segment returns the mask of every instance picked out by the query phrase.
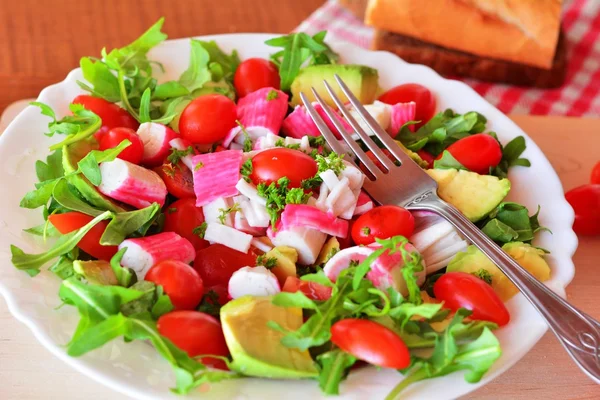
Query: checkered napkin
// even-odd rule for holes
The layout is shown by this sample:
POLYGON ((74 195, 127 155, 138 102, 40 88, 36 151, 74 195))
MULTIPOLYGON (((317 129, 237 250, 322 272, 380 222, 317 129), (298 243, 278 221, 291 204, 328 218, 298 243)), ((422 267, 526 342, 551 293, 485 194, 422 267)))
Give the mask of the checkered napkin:
MULTIPOLYGON (((565 84, 560 89, 542 89, 524 88, 501 84, 487 83, 470 79, 462 79, 491 103, 505 113, 540 115, 589 116, 600 116, 600 0, 564 0, 562 24, 568 42, 569 56, 569 65, 565 84)), ((313 33, 323 30, 328 30, 328 38, 347 41, 365 48, 369 47, 373 34, 372 29, 364 25, 359 19, 339 5, 335 0, 329 0, 306 20, 295 30, 313 33)))

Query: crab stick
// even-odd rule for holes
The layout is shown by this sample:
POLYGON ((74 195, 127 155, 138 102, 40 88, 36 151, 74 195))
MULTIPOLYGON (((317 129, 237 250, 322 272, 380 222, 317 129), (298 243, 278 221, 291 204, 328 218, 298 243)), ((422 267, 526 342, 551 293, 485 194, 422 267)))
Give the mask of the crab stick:
POLYGON ((230 298, 235 299, 246 295, 257 296, 269 296, 279 293, 281 290, 277 277, 273 273, 263 266, 250 267, 248 266, 235 271, 231 277, 228 284, 228 293, 230 298))
POLYGON ((244 253, 248 253, 253 236, 228 226, 217 223, 208 223, 204 237, 205 240, 214 243, 218 243, 233 249, 244 253))
POLYGON ((281 129, 287 136, 299 139, 306 135, 316 137, 321 135, 316 125, 308 114, 304 106, 298 105, 283 121, 281 129))
MULTIPOLYGON (((181 138, 175 138, 170 141, 169 144, 171 147, 177 150, 184 151, 188 149, 192 144, 191 142, 185 139, 181 138)), ((193 172, 194 165, 193 160, 194 154, 192 154, 181 157, 181 161, 193 172)))
POLYGON ((203 206, 220 197, 230 197, 238 194, 238 190, 236 186, 240 178, 240 170, 242 162, 242 150, 227 150, 225 151, 197 155, 192 158, 193 166, 194 191, 197 199, 196 204, 197 207, 203 206))
POLYGON ((143 144, 143 151, 142 164, 151 167, 160 166, 168 156, 172 147, 170 141, 177 138, 178 134, 167 126, 152 122, 141 123, 138 129, 137 133, 143 144))
MULTIPOLYGON (((398 103, 392 106, 391 107, 391 114, 390 123, 388 131, 392 136, 396 136, 403 125, 407 122, 415 120, 416 110, 416 102, 408 102, 406 103, 398 103)), ((409 129, 414 132, 414 125, 410 125, 409 129)))
POLYGON ((298 227, 309 227, 330 235, 343 238, 347 236, 349 224, 348 221, 338 218, 330 213, 326 213, 315 207, 302 204, 287 204, 281 216, 281 221, 283 229, 298 227))
POLYGON ((278 227, 275 231, 271 228, 267 229, 267 234, 271 240, 274 246, 288 246, 297 250, 298 254, 298 262, 303 265, 313 265, 317 257, 327 238, 327 234, 315 229, 297 226, 284 229, 278 223, 278 227))

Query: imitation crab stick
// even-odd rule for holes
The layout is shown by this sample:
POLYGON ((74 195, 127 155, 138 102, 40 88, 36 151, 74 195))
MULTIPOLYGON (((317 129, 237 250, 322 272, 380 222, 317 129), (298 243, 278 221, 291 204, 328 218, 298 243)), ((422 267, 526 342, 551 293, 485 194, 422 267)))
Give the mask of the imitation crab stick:
POLYGON ((111 198, 130 205, 139 209, 147 207, 153 203, 158 203, 161 207, 164 205, 167 194, 167 189, 163 181, 156 172, 117 158, 109 162, 104 162, 100 164, 100 169, 102 181, 98 188, 101 193, 111 198))
MULTIPOLYGON (((260 137, 266 136, 269 132, 276 136, 280 129, 288 108, 288 95, 283 92, 270 87, 265 87, 251 93, 240 99, 237 104, 237 116, 240 123, 253 141, 260 137)), ((226 148, 234 140, 238 143, 243 143, 245 139, 242 127, 236 125, 228 134, 222 143, 226 148)))
POLYGON ((242 162, 242 150, 227 150, 219 152, 202 154, 193 157, 193 168, 194 190, 197 199, 196 206, 200 207, 220 197, 230 197, 238 194, 238 190, 236 186, 240 178, 240 170, 242 162))
POLYGON ((193 245, 188 240, 173 232, 165 232, 155 235, 138 238, 126 239, 119 245, 119 249, 127 248, 121 260, 121 265, 133 269, 136 273, 138 279, 143 279, 150 268, 161 261, 170 260, 180 261, 188 264, 194 260, 196 255, 193 245))
MULTIPOLYGON (((177 150, 184 151, 188 149, 192 144, 191 142, 185 139, 181 138, 175 138, 170 141, 169 144, 171 147, 177 150)), ((193 172, 194 165, 193 160, 194 155, 192 154, 181 157, 181 161, 193 172)))
POLYGON ((357 203, 353 214, 354 216, 361 215, 370 210, 374 207, 373 201, 371 199, 364 191, 360 191, 357 201, 357 203))
POLYGON ((279 293, 281 290, 277 277, 273 273, 263 266, 250 267, 248 266, 235 271, 231 277, 228 284, 228 293, 230 298, 235 299, 246 295, 257 296, 269 296, 279 293))
POLYGON ((204 237, 204 239, 213 243, 218 243, 243 253, 248 253, 253 236, 228 226, 217 223, 208 223, 204 237))
POLYGON ((275 230, 270 227, 267 230, 267 234, 275 246, 288 246, 297 250, 298 254, 298 262, 303 265, 310 265, 314 263, 327 238, 328 235, 316 229, 305 227, 291 227, 283 229, 280 222, 275 230))
POLYGON ((219 197, 208 203, 202 206, 205 222, 210 223, 220 223, 229 226, 233 226, 233 217, 232 212, 228 212, 233 205, 233 203, 230 198, 219 197))
POLYGON ((144 150, 142 160, 142 164, 151 167, 160 166, 170 153, 171 147, 170 141, 177 138, 178 134, 167 126, 152 122, 141 123, 138 129, 137 133, 143 144, 144 150))
POLYGON ((304 106, 298 105, 283 121, 281 129, 287 136, 299 139, 306 135, 316 137, 321 135, 316 125, 308 114, 304 106))
MULTIPOLYGON (((408 102, 406 103, 397 103, 391 107, 391 117, 390 124, 388 130, 389 133, 394 136, 397 135, 401 127, 407 122, 415 120, 416 110, 416 102, 408 102)), ((409 129, 414 132, 414 126, 410 124, 409 129)))
POLYGON ((283 229, 297 227, 307 227, 315 229, 330 235, 343 238, 347 236, 349 226, 348 221, 338 218, 330 213, 326 213, 315 207, 301 204, 287 204, 281 216, 281 221, 283 229))

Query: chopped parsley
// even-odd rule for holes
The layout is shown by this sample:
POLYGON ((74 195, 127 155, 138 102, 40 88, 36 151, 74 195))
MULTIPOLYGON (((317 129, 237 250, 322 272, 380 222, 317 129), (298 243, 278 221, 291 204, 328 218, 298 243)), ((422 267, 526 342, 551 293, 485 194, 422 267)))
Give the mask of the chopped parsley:
POLYGON ((365 226, 365 227, 362 228, 361 231, 364 235, 369 235, 371 234, 371 230, 370 228, 365 226))
POLYGON ((261 265, 268 269, 270 269, 274 268, 277 264, 277 258, 273 257, 267 257, 263 254, 264 255, 259 255, 256 260, 256 264, 257 266, 261 266, 261 265))
POLYGON ((479 278, 485 282, 490 285, 492 284, 492 276, 488 270, 481 268, 471 274, 479 278))
POLYGON ((351 260, 349 264, 348 268, 353 268, 358 267, 359 263, 360 265, 359 261, 355 260, 351 260))
POLYGON ((325 138, 322 136, 315 136, 317 137, 312 136, 308 136, 309 143, 311 147, 318 147, 325 146, 326 144, 325 138))
POLYGON ((193 146, 189 145, 185 150, 179 150, 175 148, 171 148, 171 153, 167 158, 168 161, 173 165, 177 165, 182 158, 186 156, 194 154, 194 150, 193 146))
POLYGON ((250 182, 250 175, 251 175, 253 171, 253 167, 252 160, 249 158, 242 164, 240 172, 246 182, 250 182))
POLYGON ((262 197, 266 199, 266 208, 271 220, 271 224, 274 229, 281 212, 284 210, 286 204, 305 204, 310 196, 310 194, 306 194, 301 188, 288 189, 290 181, 287 177, 281 177, 276 183, 274 182, 267 186, 266 184, 260 183, 257 187, 258 194, 262 197))
POLYGON ((204 238, 207 227, 207 223, 205 222, 202 223, 202 224, 193 229, 192 233, 197 236, 203 239, 204 238))
POLYGON ((220 208, 219 210, 220 214, 219 214, 218 218, 221 224, 225 224, 225 220, 227 216, 233 212, 240 211, 240 208, 238 203, 234 203, 231 207, 224 209, 220 208))
POLYGON ((169 214, 171 214, 177 211, 177 208, 175 207, 169 207, 171 208, 167 208, 169 209, 167 210, 169 214))
POLYGON ((203 167, 205 165, 201 162, 199 162, 195 165, 194 170, 195 171, 197 171, 203 167))
POLYGON ((280 139, 277 139, 275 143, 275 147, 282 147, 291 149, 295 150, 299 150, 300 149, 300 145, 299 143, 295 143, 289 144, 286 145, 284 139, 280 139))
MULTIPOLYGON (((322 182, 322 180, 319 175, 320 173, 330 169, 338 176, 345 168, 345 164, 343 163, 343 159, 344 155, 339 155, 336 153, 331 152, 329 155, 325 156, 318 154, 314 156, 318 166, 318 170, 316 174, 311 178, 306 179, 301 182, 301 187, 306 190, 310 190, 319 187, 322 182)), ((311 157, 313 156, 311 153, 311 157)), ((315 152, 316 150, 312 151, 315 152)))
POLYGON ((211 315, 215 317, 219 318, 221 305, 219 301, 219 294, 211 289, 204 296, 200 304, 197 309, 197 311, 203 312, 211 315))
POLYGON ((253 143, 251 138, 245 127, 243 126, 239 120, 236 120, 236 123, 240 128, 244 136, 243 148, 243 152, 248 152, 252 151, 253 143))
POLYGON ((266 97, 266 100, 269 101, 273 100, 278 98, 279 96, 278 92, 275 90, 273 89, 269 91, 266 97))

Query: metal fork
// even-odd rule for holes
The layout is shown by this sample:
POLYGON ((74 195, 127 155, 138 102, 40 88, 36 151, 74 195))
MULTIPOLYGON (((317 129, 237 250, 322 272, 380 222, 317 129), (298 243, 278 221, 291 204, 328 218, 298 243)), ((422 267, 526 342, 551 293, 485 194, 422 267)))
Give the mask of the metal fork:
MULTIPOLYGON (((343 92, 360 117, 385 147, 402 164, 398 166, 388 158, 354 118, 344 104, 337 96, 328 82, 323 81, 330 96, 346 120, 387 171, 382 171, 365 153, 335 116, 334 112, 313 87, 312 93, 351 150, 373 176, 365 178, 364 188, 379 204, 396 204, 410 210, 422 210, 436 213, 447 220, 496 264, 500 269, 519 289, 545 319, 551 329, 578 366, 597 383, 600 383, 600 323, 578 309, 549 289, 515 261, 459 211, 453 206, 439 198, 437 194, 437 183, 405 153, 379 125, 360 103, 339 76, 335 75, 335 79, 343 92)), ((344 154, 346 151, 304 94, 299 93, 309 114, 333 151, 344 154)))

